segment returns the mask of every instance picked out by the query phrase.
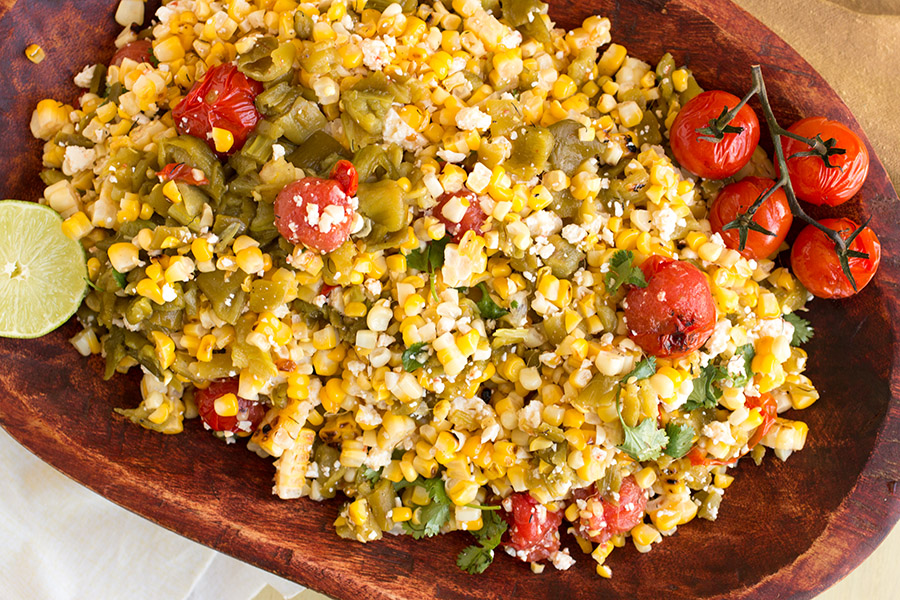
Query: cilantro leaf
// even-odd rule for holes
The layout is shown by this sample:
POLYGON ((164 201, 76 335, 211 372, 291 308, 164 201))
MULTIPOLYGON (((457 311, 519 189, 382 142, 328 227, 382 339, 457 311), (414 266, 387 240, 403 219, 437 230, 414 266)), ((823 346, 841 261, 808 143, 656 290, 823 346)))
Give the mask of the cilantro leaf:
POLYGON ((696 434, 695 430, 692 426, 685 424, 678 424, 671 422, 666 425, 666 434, 669 438, 668 443, 664 449, 664 453, 669 456, 676 459, 683 457, 691 449, 693 438, 696 434))
POLYGON ((425 488, 429 495, 431 502, 419 510, 419 523, 415 524, 411 521, 403 522, 403 528, 416 539, 437 535, 450 518, 450 507, 452 503, 446 493, 443 482, 440 478, 424 479, 420 477, 412 482, 402 481, 393 485, 396 490, 417 485, 425 488))
POLYGON ((642 270, 632 265, 633 257, 633 252, 626 250, 618 250, 611 258, 608 264, 610 268, 605 277, 605 282, 608 293, 613 294, 623 285, 628 284, 644 288, 648 286, 642 270))
POLYGON ((443 266, 444 260, 444 249, 452 239, 448 236, 439 240, 433 241, 427 244, 425 248, 421 250, 414 250, 407 255, 407 265, 411 268, 432 273, 443 266))
POLYGON ((83 277, 84 280, 87 286, 92 289, 98 291, 102 292, 105 291, 100 288, 95 284, 87 277, 83 277))
POLYGON ((404 370, 408 372, 412 372, 424 366, 425 362, 418 359, 418 356, 424 352, 425 342, 420 342, 412 345, 403 352, 401 359, 404 370))
POLYGON ((509 311, 499 306, 491 299, 485 282, 480 282, 477 287, 481 292, 481 298, 476 303, 482 319, 495 320, 509 313, 509 311))
POLYGON ((127 284, 126 276, 122 273, 117 271, 117 270, 111 266, 112 276, 118 285, 121 289, 125 289, 127 284))
POLYGON ((743 370, 743 375, 737 376, 732 378, 734 387, 743 388, 752 378, 754 373, 751 368, 751 364, 755 354, 755 349, 753 344, 746 344, 737 349, 735 355, 738 356, 743 356, 744 363, 743 370))
POLYGON ((382 469, 375 470, 368 467, 367 466, 363 466, 360 471, 361 476, 366 479, 369 483, 373 485, 377 483, 381 478, 382 469))
POLYGON ((421 271, 427 271, 428 265, 428 254, 430 250, 429 245, 423 250, 412 250, 406 257, 407 267, 421 271))
POLYGON ((656 362, 655 357, 652 356, 640 361, 633 370, 628 373, 621 381, 623 383, 627 382, 632 376, 639 380, 645 379, 653 375, 656 371, 656 362))
POLYGON ((494 557, 494 550, 486 548, 482 546, 471 545, 462 550, 458 556, 456 561, 459 568, 471 574, 479 574, 484 572, 492 562, 494 557))
POLYGON ((706 408, 711 408, 715 406, 722 395, 722 390, 713 385, 717 382, 727 378, 727 372, 723 367, 710 364, 702 370, 701 375, 693 380, 693 389, 683 407, 685 411, 691 411, 701 407, 706 408))
POLYGON ((792 324, 794 328, 794 333, 791 341, 791 345, 797 347, 809 341, 814 335, 814 330, 809 321, 802 318, 793 313, 790 313, 783 316, 784 320, 792 324))
POLYGON ((635 460, 640 461, 654 460, 660 456, 670 440, 665 431, 658 428, 655 419, 646 418, 636 427, 632 427, 622 424, 625 435, 625 440, 618 448, 635 460))
POLYGON ((501 543, 502 537, 508 527, 507 522, 494 511, 494 507, 484 507, 492 510, 484 510, 482 515, 483 525, 480 530, 472 531, 473 536, 478 540, 480 545, 472 545, 461 551, 457 558, 457 566, 471 574, 483 573, 491 563, 494 557, 494 549, 501 543))

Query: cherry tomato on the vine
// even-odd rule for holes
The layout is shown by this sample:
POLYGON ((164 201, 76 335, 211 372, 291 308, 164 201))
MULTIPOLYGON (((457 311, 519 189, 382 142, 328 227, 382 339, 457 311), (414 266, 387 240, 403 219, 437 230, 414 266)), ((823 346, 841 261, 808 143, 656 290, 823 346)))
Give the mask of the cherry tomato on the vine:
POLYGON ((740 181, 727 185, 720 191, 713 204, 709 214, 709 220, 713 231, 721 235, 727 247, 741 252, 744 257, 757 260, 769 257, 776 251, 785 239, 793 221, 793 216, 786 195, 782 189, 778 189, 762 203, 755 213, 752 220, 763 228, 775 234, 771 235, 749 229, 744 250, 740 251, 740 233, 738 229, 722 229, 748 210, 760 196, 776 184, 773 180, 756 177, 748 177, 740 181))
POLYGON ((261 117, 255 106, 255 98, 263 89, 262 84, 247 77, 231 64, 223 64, 210 69, 201 81, 197 82, 183 100, 173 109, 172 114, 178 133, 191 135, 205 141, 215 152, 215 144, 212 139, 211 135, 213 127, 229 131, 234 139, 233 145, 225 154, 231 154, 241 149, 261 117))
POLYGON ((274 207, 276 228, 283 237, 293 244, 301 243, 314 250, 324 253, 332 252, 343 244, 349 237, 355 211, 351 197, 356 190, 358 178, 355 168, 349 161, 342 160, 337 163, 331 174, 332 179, 323 179, 316 177, 306 177, 285 186, 277 196, 274 207))
POLYGON ((630 338, 649 354, 662 358, 675 358, 686 355, 702 346, 713 332, 716 320, 716 309, 707 279, 701 271, 689 263, 653 255, 640 266, 648 285, 644 288, 631 286, 625 298, 625 316, 630 338))
MULTIPOLYGON (((853 295, 864 288, 872 278, 878 267, 881 255, 881 245, 875 233, 868 226, 863 229, 850 245, 850 249, 868 254, 868 258, 852 257, 848 259, 849 267, 856 284, 856 291, 844 273, 833 241, 824 233, 812 225, 808 225, 798 236, 792 247, 791 258, 791 266, 794 273, 803 285, 814 295, 823 298, 845 298, 853 295)), ((854 221, 845 218, 820 220, 820 224, 838 232, 845 241, 859 227, 854 221)))
POLYGON ((828 157, 829 163, 835 166, 829 168, 820 156, 803 156, 790 158, 795 154, 810 151, 810 146, 801 141, 782 136, 782 145, 793 190, 798 198, 815 205, 837 206, 852 198, 861 188, 867 176, 869 164, 869 159, 866 147, 855 133, 840 122, 832 121, 822 117, 809 117, 796 122, 787 131, 809 139, 814 139, 818 134, 825 143, 830 139, 836 140, 834 147, 844 149, 844 154, 834 154, 828 157))
POLYGON ((709 127, 709 122, 720 117, 724 108, 731 111, 740 101, 738 97, 724 91, 712 90, 700 94, 687 102, 676 117, 670 130, 670 141, 672 152, 680 165, 694 174, 707 179, 721 179, 732 176, 747 164, 758 144, 760 136, 759 120, 753 110, 747 105, 743 106, 728 125, 741 128, 739 133, 725 131, 718 142, 701 139, 704 135, 697 130, 709 127))
POLYGON ((448 192, 443 194, 439 197, 436 205, 431 211, 433 216, 443 223, 448 234, 452 237, 453 241, 458 243, 467 231, 471 230, 480 235, 486 216, 482 210, 476 194, 468 190, 461 190, 453 193, 448 192))
POLYGON ((526 562, 533 562, 547 559, 560 548, 559 527, 562 521, 563 511, 549 511, 526 492, 513 493, 513 494, 504 500, 501 516, 510 524, 505 537, 504 545, 514 550, 517 557, 526 562))
POLYGON ((200 417, 207 426, 214 431, 235 433, 242 431, 241 423, 246 421, 247 425, 243 431, 252 432, 256 429, 266 413, 266 407, 259 402, 245 399, 238 395, 239 383, 237 379, 213 381, 206 389, 197 390, 195 399, 200 417), (215 401, 228 394, 235 395, 238 405, 237 415, 229 416, 220 415, 215 409, 215 401))
POLYGON ((627 532, 641 522, 647 502, 647 494, 637 484, 632 475, 622 480, 617 500, 602 496, 595 486, 590 487, 587 494, 575 494, 576 501, 581 500, 585 501, 585 507, 580 516, 576 529, 578 535, 595 543, 604 543, 616 535, 627 532))
POLYGON ((110 64, 113 66, 120 66, 124 59, 128 58, 138 63, 150 63, 152 56, 152 43, 148 40, 136 40, 125 45, 121 48, 117 50, 112 59, 110 64))

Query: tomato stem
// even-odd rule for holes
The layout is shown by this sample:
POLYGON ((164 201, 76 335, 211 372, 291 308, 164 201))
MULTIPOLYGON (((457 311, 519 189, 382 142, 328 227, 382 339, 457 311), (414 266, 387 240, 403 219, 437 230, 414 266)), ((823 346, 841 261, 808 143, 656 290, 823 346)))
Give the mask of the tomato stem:
POLYGON ((857 286, 849 266, 849 258, 863 257, 864 253, 849 250, 849 246, 865 225, 856 230, 845 241, 840 233, 821 224, 805 212, 796 198, 788 172, 787 164, 781 142, 782 135, 808 143, 816 154, 822 156, 827 165, 828 155, 844 153, 843 149, 833 147, 836 140, 832 139, 823 142, 819 135, 814 141, 797 136, 785 130, 778 124, 768 98, 762 71, 760 65, 754 65, 752 69, 753 89, 758 92, 765 119, 771 136, 780 173, 780 177, 773 187, 760 197, 746 213, 739 214, 737 220, 749 213, 750 219, 766 197, 779 188, 784 190, 793 215, 820 230, 834 242, 836 252, 844 273, 856 292, 857 286), (820 143, 826 148, 825 155, 818 154, 815 147, 820 143), (831 154, 827 153, 830 148, 831 154))
POLYGON ((700 135, 698 139, 715 143, 724 139, 724 133, 731 133, 738 134, 743 131, 743 127, 729 125, 740 110, 752 97, 758 93, 758 88, 754 83, 754 86, 741 100, 737 105, 730 110, 723 106, 722 112, 717 118, 709 120, 707 127, 695 130, 700 135))

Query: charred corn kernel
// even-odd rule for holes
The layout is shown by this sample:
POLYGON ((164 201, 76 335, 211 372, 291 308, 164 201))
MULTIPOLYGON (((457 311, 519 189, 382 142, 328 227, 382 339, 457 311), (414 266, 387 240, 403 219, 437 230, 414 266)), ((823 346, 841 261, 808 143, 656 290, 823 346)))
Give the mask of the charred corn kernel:
POLYGON ((232 393, 228 393, 221 396, 214 401, 214 409, 217 415, 224 417, 233 417, 237 415, 239 410, 239 403, 236 395, 232 393))
POLYGON ((36 44, 30 44, 25 50, 25 54, 28 59, 35 64, 39 64, 46 58, 46 54, 43 48, 36 44))
POLYGON ((792 451, 803 450, 808 432, 808 426, 804 422, 785 419, 778 417, 772 427, 761 440, 760 443, 764 446, 783 451, 792 451))
POLYGON ((89 234, 93 229, 91 222, 85 213, 79 211, 74 214, 63 222, 61 226, 64 234, 68 237, 75 240, 80 240, 89 234))

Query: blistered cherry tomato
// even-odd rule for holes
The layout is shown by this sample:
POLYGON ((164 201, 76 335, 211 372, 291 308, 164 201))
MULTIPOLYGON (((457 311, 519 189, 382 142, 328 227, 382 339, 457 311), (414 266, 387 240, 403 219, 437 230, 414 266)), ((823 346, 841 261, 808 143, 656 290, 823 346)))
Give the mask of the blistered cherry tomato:
MULTIPOLYGON (((878 267, 881 255, 881 244, 873 231, 868 226, 856 237, 850 246, 850 249, 868 254, 868 258, 850 257, 848 263, 856 284, 855 291, 843 271, 832 240, 811 224, 801 232, 792 246, 791 259, 792 270, 803 285, 814 295, 823 298, 843 298, 851 296, 864 288, 872 278, 878 267)), ((841 218, 839 219, 822 219, 819 224, 837 231, 845 241, 859 226, 850 219, 841 218)))
POLYGON ((576 527, 578 535, 595 543, 604 543, 616 535, 627 532, 642 521, 647 501, 647 494, 637 484, 633 476, 629 476, 622 480, 617 497, 604 497, 591 485, 588 495, 576 494, 576 501, 583 500, 585 504, 576 527))
POLYGON ((812 204, 834 206, 844 203, 855 195, 861 188, 867 176, 869 164, 869 159, 866 147, 854 132, 841 123, 821 117, 809 117, 801 120, 793 124, 787 131, 812 140, 818 134, 824 142, 832 138, 836 140, 835 147, 844 149, 846 153, 833 155, 827 158, 834 168, 827 167, 822 158, 817 156, 790 157, 797 153, 810 151, 810 146, 803 142, 782 136, 782 145, 792 186, 797 197, 812 204))
MULTIPOLYGON (((773 180, 756 177, 748 177, 740 181, 727 185, 719 192, 710 211, 709 220, 713 231, 720 234, 728 248, 739 250, 740 244, 739 229, 723 230, 723 227, 736 219, 739 213, 744 213, 763 194, 776 184, 773 180)), ((767 258, 777 250, 784 240, 791 226, 793 218, 787 198, 783 190, 778 189, 760 205, 753 217, 753 221, 776 235, 772 236, 749 229, 744 250, 740 252, 745 258, 757 260, 767 258)))
POLYGON ((310 248, 325 253, 332 252, 343 244, 349 237, 355 211, 351 201, 358 179, 355 168, 349 161, 339 161, 333 170, 330 179, 307 177, 289 184, 278 194, 274 205, 276 226, 281 235, 293 244, 301 243, 310 248))
POLYGON ((237 433, 241 431, 253 432, 266 414, 266 407, 258 402, 245 399, 238 395, 239 383, 237 379, 213 381, 208 388, 196 392, 195 398, 199 414, 204 423, 215 431, 237 433), (234 416, 220 416, 215 409, 215 400, 227 394, 232 394, 238 399, 238 413, 234 416), (240 428, 243 422, 249 423, 244 428, 240 428))
POLYGON ((640 265, 648 285, 644 288, 631 286, 626 296, 625 315, 630 338, 649 354, 662 358, 676 358, 690 353, 703 345, 712 333, 716 320, 716 310, 707 279, 701 271, 689 263, 653 255, 640 265))
POLYGON ((161 181, 181 181, 193 185, 208 185, 209 181, 201 170, 193 168, 185 163, 170 163, 165 166, 162 171, 158 172, 157 174, 161 181))
POLYGON ((724 91, 712 90, 700 94, 687 102, 676 117, 670 130, 670 141, 672 152, 680 165, 698 176, 709 179, 721 179, 732 176, 747 164, 759 142, 760 130, 757 116, 749 106, 744 105, 728 125, 743 128, 739 133, 724 133, 724 137, 717 142, 700 139, 703 135, 696 130, 709 127, 709 121, 718 118, 724 108, 731 110, 741 101, 738 97, 724 91))
POLYGON ((549 511, 526 492, 513 494, 504 500, 502 515, 509 525, 505 538, 504 545, 516 551, 516 556, 526 562, 540 561, 549 557, 560 548, 559 527, 562 521, 562 511, 549 511))
POLYGON ((207 72, 202 80, 196 83, 186 97, 173 109, 172 113, 178 133, 191 135, 203 140, 215 151, 215 144, 210 136, 214 127, 227 130, 233 135, 234 141, 232 146, 225 154, 230 154, 240 150, 261 117, 255 106, 255 98, 262 90, 262 84, 245 76, 233 64, 224 64, 212 68, 207 72))
POLYGON ((113 66, 120 66, 124 59, 128 58, 138 63, 150 63, 152 56, 152 43, 148 40, 136 40, 125 45, 114 54, 110 64, 113 66))
POLYGON ((444 224, 447 232, 458 244, 466 232, 471 230, 480 235, 482 231, 482 226, 486 217, 480 206, 477 196, 469 190, 461 190, 453 193, 445 193, 440 196, 436 205, 432 210, 432 215, 444 224), (457 202, 452 203, 449 208, 445 209, 453 198, 457 198, 468 204, 461 216, 453 213, 461 211, 457 202))
POLYGON ((747 446, 751 449, 758 444, 771 428, 774 424, 777 416, 777 402, 770 394, 765 393, 757 397, 750 396, 745 399, 745 407, 749 409, 759 408, 763 421, 754 434, 749 440, 747 446))

